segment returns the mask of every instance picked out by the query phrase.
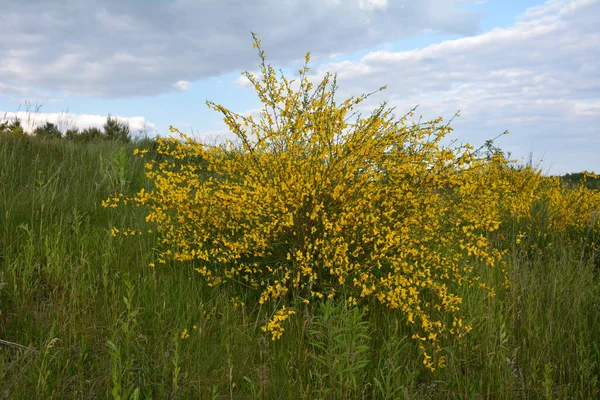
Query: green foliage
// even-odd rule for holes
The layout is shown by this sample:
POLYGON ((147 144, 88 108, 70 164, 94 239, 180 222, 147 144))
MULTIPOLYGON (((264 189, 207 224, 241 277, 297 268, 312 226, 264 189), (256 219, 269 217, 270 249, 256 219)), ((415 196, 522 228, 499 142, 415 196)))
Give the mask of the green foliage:
POLYGON ((112 388, 110 392, 114 400, 139 398, 141 390, 138 386, 140 379, 139 374, 143 371, 138 368, 136 354, 141 351, 140 344, 141 336, 137 333, 138 327, 138 316, 140 312, 140 307, 134 307, 135 286, 126 276, 124 282, 126 288, 123 300, 126 308, 119 318, 118 324, 121 328, 114 331, 112 340, 107 340, 107 345, 111 360, 111 372, 112 388))
POLYGON ((123 122, 118 121, 117 118, 111 118, 110 113, 103 127, 106 137, 110 140, 117 140, 125 142, 131 142, 130 130, 128 124, 123 122))
POLYGON ((34 131, 35 136, 41 139, 62 139, 62 134, 58 128, 53 123, 47 122, 42 126, 37 127, 34 131))
POLYGON ((370 340, 368 323, 364 319, 366 310, 355 307, 350 308, 345 301, 332 302, 326 301, 320 304, 318 313, 312 321, 312 328, 308 328, 309 344, 316 352, 311 355, 316 363, 314 372, 318 387, 322 388, 318 394, 319 399, 332 394, 337 398, 355 398, 359 397, 364 386, 367 372, 367 367, 370 362, 370 340))
POLYGON ((78 128, 70 128, 65 132, 65 136, 64 138, 71 141, 76 140, 76 139, 80 133, 78 128))
POLYGON ((90 142, 100 140, 105 140, 107 137, 104 132, 100 129, 95 127, 90 127, 85 129, 81 132, 78 139, 84 142, 90 142))
POLYGON ((127 179, 126 179, 128 167, 130 161, 124 147, 120 147, 113 153, 111 157, 107 159, 100 155, 99 158, 99 169, 103 175, 103 182, 109 182, 111 192, 121 191, 125 189, 127 184, 127 179))
POLYGON ((78 128, 69 129, 65 134, 65 140, 80 143, 89 143, 108 139, 107 135, 100 129, 95 127, 89 127, 80 131, 78 128))

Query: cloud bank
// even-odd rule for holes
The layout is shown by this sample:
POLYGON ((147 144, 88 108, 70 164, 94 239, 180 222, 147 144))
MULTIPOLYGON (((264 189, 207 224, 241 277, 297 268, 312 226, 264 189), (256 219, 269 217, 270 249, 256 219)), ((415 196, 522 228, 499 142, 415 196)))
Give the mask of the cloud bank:
POLYGON ((0 83, 10 82, 11 88, 4 87, 3 91, 42 88, 70 95, 74 94, 110 98, 153 95, 173 90, 173 82, 190 82, 235 71, 239 72, 257 64, 257 53, 252 47, 251 31, 256 32, 274 55, 273 62, 287 64, 301 58, 309 47, 316 57, 326 58, 333 52, 349 52, 371 47, 380 42, 400 39, 430 29, 467 36, 476 32, 479 16, 473 12, 459 9, 466 1, 446 0, 401 1, 371 0, 324 1, 236 0, 208 1, 186 0, 141 2, 74 0, 48 0, 50 1, 4 2, 0 18, 3 34, 0 43, 0 83))

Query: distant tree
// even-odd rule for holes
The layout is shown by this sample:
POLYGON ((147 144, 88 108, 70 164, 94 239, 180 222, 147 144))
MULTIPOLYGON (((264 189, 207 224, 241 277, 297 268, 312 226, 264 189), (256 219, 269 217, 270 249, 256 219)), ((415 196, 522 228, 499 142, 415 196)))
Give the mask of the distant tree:
POLYGON ((62 134, 58 128, 53 123, 47 122, 44 126, 40 126, 35 129, 34 133, 37 138, 46 139, 60 139, 62 136, 62 134))
POLYGON ((584 172, 578 172, 576 173, 568 173, 560 177, 562 181, 571 186, 576 186, 583 182, 585 187, 592 189, 600 190, 600 178, 588 177, 584 179, 585 175, 584 172))
POLYGON ((78 139, 76 138, 80 135, 79 130, 78 128, 71 128, 67 130, 65 134, 65 139, 68 140, 73 141, 78 139))
POLYGON ((106 139, 106 135, 101 129, 94 127, 89 127, 85 129, 75 137, 75 140, 81 142, 88 142, 106 139))
POLYGON ((111 118, 109 114, 103 128, 106 135, 109 140, 118 140, 126 142, 131 142, 130 130, 128 124, 123 122, 119 122, 116 118, 111 118))

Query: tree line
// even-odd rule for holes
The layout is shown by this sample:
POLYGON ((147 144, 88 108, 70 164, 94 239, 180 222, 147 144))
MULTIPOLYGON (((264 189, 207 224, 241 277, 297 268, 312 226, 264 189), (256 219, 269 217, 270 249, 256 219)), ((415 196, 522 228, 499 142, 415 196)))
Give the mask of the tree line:
MULTIPOLYGON (((77 128, 70 128, 63 134, 59 128, 55 124, 48 122, 44 125, 38 126, 33 130, 33 134, 36 138, 45 139, 62 139, 79 142, 89 142, 101 140, 115 140, 130 143, 132 140, 130 129, 128 124, 117 120, 117 118, 112 118, 109 113, 106 121, 101 129, 94 127, 90 127, 80 130, 77 128)), ((14 120, 0 123, 0 133, 11 133, 17 135, 26 135, 24 128, 20 120, 15 118, 14 120)))

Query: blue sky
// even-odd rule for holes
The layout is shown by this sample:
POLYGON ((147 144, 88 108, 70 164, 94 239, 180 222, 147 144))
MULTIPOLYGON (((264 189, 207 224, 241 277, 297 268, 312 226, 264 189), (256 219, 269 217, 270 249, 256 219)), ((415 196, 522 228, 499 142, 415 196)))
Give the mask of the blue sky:
POLYGON ((0 23, 9 34, 0 44, 0 116, 12 117, 28 103, 43 105, 30 123, 30 128, 47 121, 60 122, 62 126, 100 126, 109 113, 128 122, 134 132, 145 125, 149 134, 167 135, 170 124, 201 139, 230 137, 220 114, 205 105, 207 99, 238 113, 259 119, 262 106, 254 89, 240 73, 246 70, 258 76, 260 60, 250 32, 256 32, 267 55, 266 62, 296 81, 306 52, 311 52, 309 79, 316 87, 327 71, 338 74, 336 100, 372 92, 384 85, 388 87, 356 107, 365 117, 385 100, 399 117, 419 103, 417 114, 429 121, 441 115, 446 121, 461 109, 461 117, 452 121, 453 137, 476 146, 508 129, 512 134, 500 138, 496 144, 519 159, 527 159, 531 152, 547 174, 559 174, 584 170, 600 172, 600 32, 595 21, 600 13, 599 0, 515 1, 426 0, 421 2, 396 0, 325 0, 285 1, 183 0, 115 1, 51 0, 44 2, 3 2, 0 23))

